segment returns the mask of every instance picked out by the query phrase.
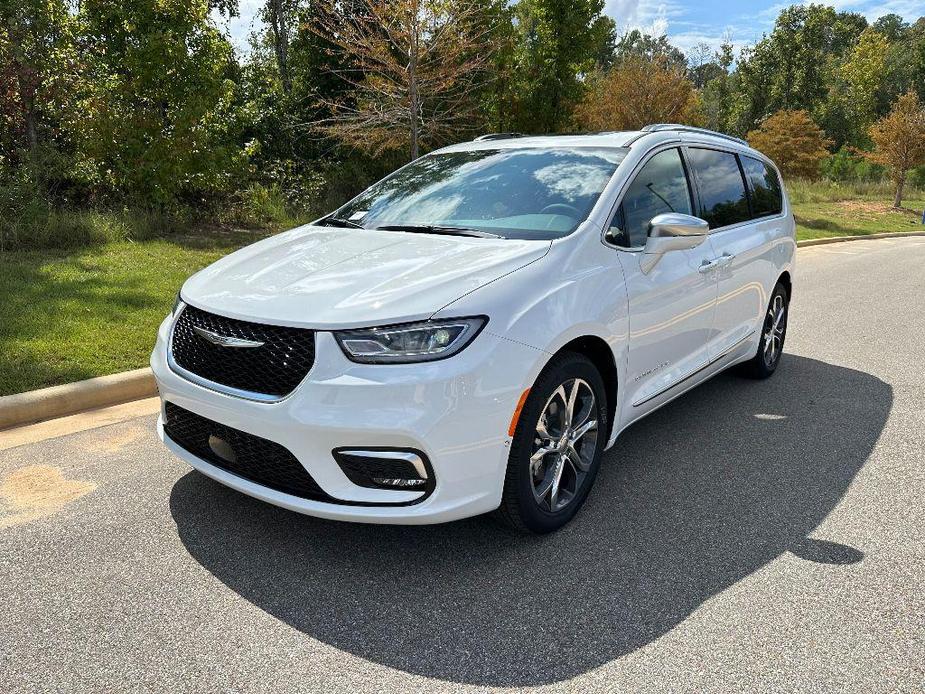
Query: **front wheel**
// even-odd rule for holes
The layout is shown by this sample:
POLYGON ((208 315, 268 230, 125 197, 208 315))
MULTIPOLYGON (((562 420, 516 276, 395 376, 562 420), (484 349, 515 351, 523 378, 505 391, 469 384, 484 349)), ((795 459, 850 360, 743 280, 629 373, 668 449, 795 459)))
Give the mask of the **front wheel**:
POLYGON ((786 287, 782 283, 778 283, 772 293, 762 329, 762 334, 757 352, 752 359, 742 365, 742 373, 748 377, 761 379, 770 377, 776 370, 782 356, 787 327, 787 323, 789 311, 789 298, 786 287))
POLYGON ((530 392, 522 409, 512 442, 501 505, 496 514, 505 524, 519 531, 541 534, 557 530, 571 520, 583 504, 597 474, 608 431, 606 397, 602 378, 592 362, 581 354, 567 353, 554 359, 542 372, 530 392))

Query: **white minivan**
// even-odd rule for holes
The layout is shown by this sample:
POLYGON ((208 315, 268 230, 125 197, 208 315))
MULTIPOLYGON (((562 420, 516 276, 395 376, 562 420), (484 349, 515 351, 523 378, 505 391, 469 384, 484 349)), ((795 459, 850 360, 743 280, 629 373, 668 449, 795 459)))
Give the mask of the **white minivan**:
POLYGON ((544 534, 566 524, 586 501, 604 452, 627 426, 733 364, 752 377, 769 377, 779 365, 786 332, 796 244, 794 220, 776 166, 742 140, 690 127, 662 124, 636 131, 574 136, 491 135, 441 149, 411 162, 323 219, 243 248, 194 275, 183 285, 174 310, 161 325, 151 362, 163 402, 157 431, 171 451, 211 478, 259 499, 312 516, 360 522, 424 524, 493 512, 516 529, 544 534))

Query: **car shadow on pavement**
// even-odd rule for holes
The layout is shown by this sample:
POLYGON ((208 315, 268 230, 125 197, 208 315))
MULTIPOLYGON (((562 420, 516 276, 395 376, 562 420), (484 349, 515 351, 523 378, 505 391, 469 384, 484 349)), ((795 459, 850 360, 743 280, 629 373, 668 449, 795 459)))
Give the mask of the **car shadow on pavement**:
POLYGON ((862 550, 808 536, 835 507, 870 454, 886 423, 893 399, 891 387, 870 374, 787 354, 776 376, 761 383, 723 374, 628 429, 607 456, 587 505, 567 529, 547 537, 511 536, 484 518, 431 527, 399 527, 344 524, 313 519, 256 501, 191 471, 173 486, 170 503, 180 538, 195 559, 240 596, 307 635, 369 661, 449 682, 511 687, 546 684, 576 676, 641 647, 670 631, 705 601, 789 550, 804 560, 845 565, 864 560, 862 550))

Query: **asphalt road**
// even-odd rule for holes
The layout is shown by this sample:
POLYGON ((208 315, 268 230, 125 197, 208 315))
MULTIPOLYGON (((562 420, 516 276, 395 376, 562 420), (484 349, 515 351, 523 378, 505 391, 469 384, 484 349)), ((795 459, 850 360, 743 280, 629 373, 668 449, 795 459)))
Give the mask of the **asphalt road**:
POLYGON ((429 692, 541 687, 550 691, 925 691, 925 237, 802 248, 785 359, 771 381, 754 382, 723 374, 633 427, 608 455, 588 504, 566 531, 544 538, 512 538, 484 519, 420 528, 361 526, 315 520, 263 504, 214 483, 169 456, 156 440, 152 415, 0 452, 0 691, 429 692))

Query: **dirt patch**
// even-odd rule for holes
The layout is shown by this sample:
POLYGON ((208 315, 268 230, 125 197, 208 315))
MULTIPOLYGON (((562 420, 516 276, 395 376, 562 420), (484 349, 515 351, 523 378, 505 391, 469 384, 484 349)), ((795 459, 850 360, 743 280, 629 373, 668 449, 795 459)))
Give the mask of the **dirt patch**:
POLYGON ((119 433, 112 433, 109 431, 105 431, 94 440, 92 440, 85 446, 88 451, 96 453, 115 454, 127 446, 136 442, 144 437, 148 434, 148 430, 141 427, 133 427, 119 433))
POLYGON ((856 200, 846 200, 837 203, 840 210, 846 213, 862 216, 869 219, 875 219, 884 214, 897 213, 915 215, 921 214, 915 210, 907 208, 894 208, 891 203, 878 201, 856 200))
POLYGON ((87 481, 65 479, 60 469, 43 465, 33 465, 13 471, 0 482, 0 530, 55 514, 72 502, 95 489, 97 484, 87 481))

